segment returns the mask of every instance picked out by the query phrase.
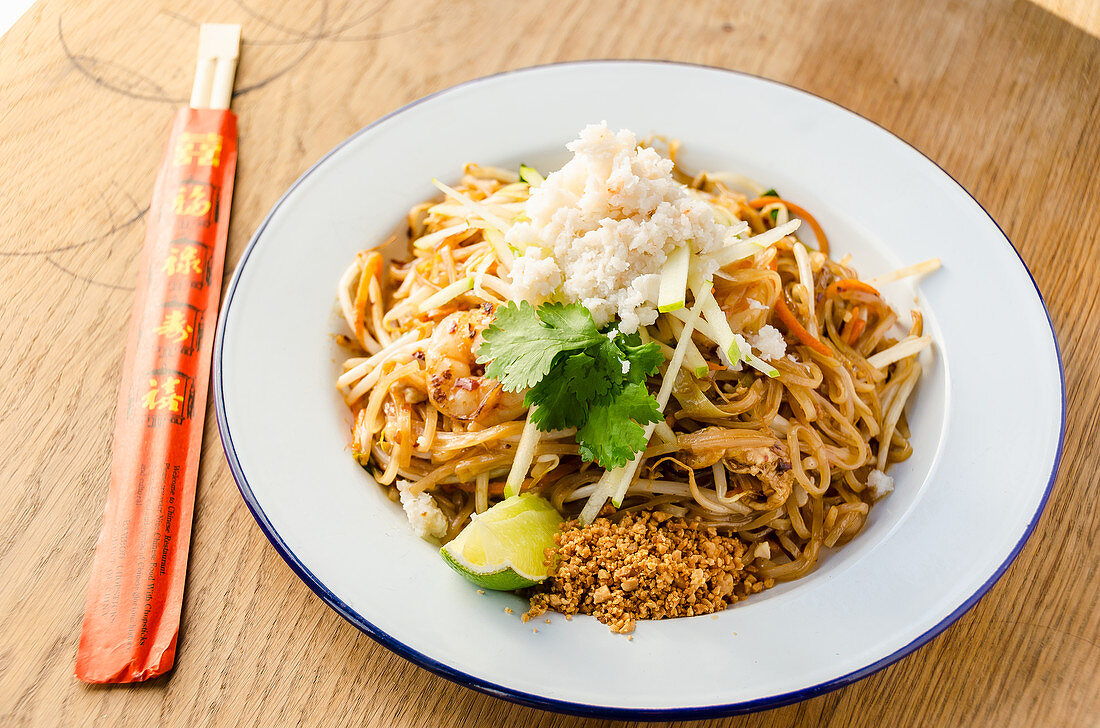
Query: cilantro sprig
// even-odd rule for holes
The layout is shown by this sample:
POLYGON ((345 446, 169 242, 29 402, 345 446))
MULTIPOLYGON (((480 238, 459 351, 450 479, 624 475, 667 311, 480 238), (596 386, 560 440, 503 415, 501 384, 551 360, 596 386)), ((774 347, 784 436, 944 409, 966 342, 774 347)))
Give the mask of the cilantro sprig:
POLYGON ((656 399, 651 396, 643 383, 628 383, 611 401, 595 403, 589 410, 587 421, 578 431, 577 436, 582 459, 595 461, 604 467, 611 469, 623 466, 632 460, 636 454, 648 445, 643 424, 660 421, 661 417, 656 399))
POLYGON ((576 427, 581 457, 610 470, 627 464, 646 444, 644 425, 661 420, 659 405, 646 386, 647 377, 656 373, 664 358, 657 343, 643 344, 638 334, 625 335, 614 330, 601 334, 588 310, 581 304, 547 303, 536 308, 526 302, 499 307, 491 325, 485 330, 476 361, 487 365, 486 376, 499 380, 505 390, 514 392, 528 389, 523 403, 532 408, 531 419, 542 432, 576 427))

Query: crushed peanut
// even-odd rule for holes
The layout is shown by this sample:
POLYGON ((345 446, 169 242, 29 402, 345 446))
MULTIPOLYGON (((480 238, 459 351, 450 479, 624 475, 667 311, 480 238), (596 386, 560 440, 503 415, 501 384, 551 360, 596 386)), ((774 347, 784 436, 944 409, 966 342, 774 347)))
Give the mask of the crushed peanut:
POLYGON ((632 633, 637 619, 659 619, 710 614, 772 585, 772 580, 761 581, 744 562, 746 548, 740 540, 660 512, 626 513, 616 522, 602 516, 585 528, 575 521, 567 522, 555 537, 557 548, 548 552, 550 577, 529 592, 531 607, 525 616, 536 617, 551 609, 562 613, 569 619, 576 613, 593 615, 616 633, 632 633))

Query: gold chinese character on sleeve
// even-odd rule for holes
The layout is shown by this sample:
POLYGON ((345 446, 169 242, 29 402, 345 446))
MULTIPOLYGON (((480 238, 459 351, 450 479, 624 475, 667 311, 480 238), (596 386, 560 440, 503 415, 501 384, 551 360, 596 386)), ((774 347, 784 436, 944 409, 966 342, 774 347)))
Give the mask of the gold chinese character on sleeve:
POLYGON ((223 140, 221 135, 216 133, 196 133, 186 132, 181 134, 173 153, 173 166, 188 166, 194 164, 207 167, 219 167, 223 140))
POLYGON ((168 377, 160 381, 155 378, 149 378, 149 389, 142 398, 143 406, 149 410, 165 410, 175 413, 179 413, 183 402, 183 396, 179 391, 180 379, 176 377, 168 377))
POLYGON ((169 275, 186 274, 193 273, 202 275, 202 262, 197 245, 185 245, 172 248, 162 267, 163 271, 169 275))
POLYGON ((177 190, 172 206, 173 212, 177 215, 196 217, 204 217, 210 212, 212 205, 212 187, 206 184, 184 183, 177 190))
POLYGON ((193 331, 193 327, 187 323, 184 312, 177 310, 167 312, 161 324, 155 329, 155 333, 177 343, 181 343, 187 340, 193 331))

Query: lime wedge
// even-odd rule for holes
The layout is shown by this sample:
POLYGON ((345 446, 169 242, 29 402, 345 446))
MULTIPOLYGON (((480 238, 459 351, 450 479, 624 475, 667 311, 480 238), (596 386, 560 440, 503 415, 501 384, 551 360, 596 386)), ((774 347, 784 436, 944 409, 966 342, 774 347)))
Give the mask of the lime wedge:
POLYGON ((508 498, 482 513, 471 515, 471 521, 458 536, 441 549, 441 555, 450 566, 470 581, 483 588, 509 591, 537 584, 546 578, 545 550, 555 546, 553 537, 561 524, 562 518, 549 502, 537 495, 522 494, 508 498))

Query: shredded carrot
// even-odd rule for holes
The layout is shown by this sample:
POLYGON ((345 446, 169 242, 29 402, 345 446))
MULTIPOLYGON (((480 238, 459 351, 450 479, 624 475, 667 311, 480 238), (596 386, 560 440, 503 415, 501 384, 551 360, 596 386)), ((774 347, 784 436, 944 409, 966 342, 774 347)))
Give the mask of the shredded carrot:
POLYGON ((723 371, 727 369, 727 367, 708 360, 706 363, 710 371, 723 371))
POLYGON ((850 290, 864 292, 872 295, 879 296, 879 291, 872 286, 864 282, 857 279, 844 279, 835 281, 828 286, 826 290, 826 297, 829 298, 841 292, 850 290))
POLYGON ((857 306, 850 311, 851 318, 845 323, 844 338, 846 344, 853 346, 866 325, 866 321, 860 317, 860 308, 857 306))
POLYGON ((791 333, 797 337, 800 341, 821 354, 830 358, 834 358, 833 352, 823 343, 804 328, 787 306, 782 296, 776 302, 775 307, 776 313, 791 333))
POLYGON ((866 320, 861 318, 860 319, 856 319, 852 327, 852 330, 847 343, 853 347, 866 326, 866 320))
POLYGON ((778 203, 785 206, 796 215, 805 219, 812 229, 817 239, 820 252, 829 255, 829 243, 824 231, 816 219, 803 208, 782 198, 774 196, 763 196, 752 200, 747 203, 750 207, 758 210, 770 204, 778 203))
POLYGON ((364 267, 364 271, 368 276, 376 277, 380 275, 383 265, 383 256, 378 251, 370 251, 363 254, 364 267))

